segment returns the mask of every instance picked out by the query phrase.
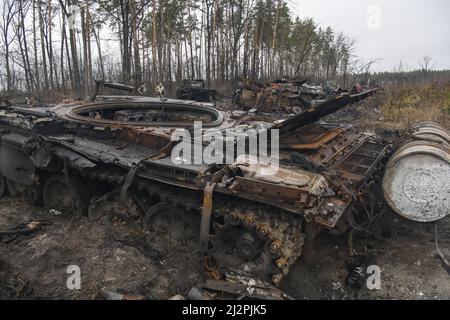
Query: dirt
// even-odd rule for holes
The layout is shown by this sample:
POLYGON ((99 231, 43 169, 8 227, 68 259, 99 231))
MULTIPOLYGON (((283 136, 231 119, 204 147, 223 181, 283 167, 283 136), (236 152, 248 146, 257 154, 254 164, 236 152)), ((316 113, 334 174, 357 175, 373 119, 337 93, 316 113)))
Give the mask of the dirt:
MULTIPOLYGON (((147 299, 167 299, 176 294, 185 295, 199 280, 199 265, 193 247, 179 248, 172 250, 159 250, 157 241, 153 242, 155 251, 145 252, 141 248, 117 241, 111 233, 111 224, 116 236, 118 232, 124 237, 125 232, 107 217, 99 221, 90 221, 84 217, 57 215, 42 208, 31 206, 25 198, 3 198, 0 203, 0 230, 10 229, 22 223, 33 221, 49 222, 29 235, 24 235, 12 240, 4 237, 0 245, 0 299, 103 299, 102 290, 131 293, 141 295, 147 299), (67 289, 67 268, 72 265, 79 265, 81 273, 81 290, 71 290, 67 289)), ((373 236, 362 233, 355 233, 353 241, 358 256, 350 257, 347 244, 347 234, 339 236, 324 233, 316 240, 314 253, 306 260, 300 260, 285 280, 282 288, 285 292, 298 299, 450 299, 450 276, 437 257, 434 242, 434 230, 432 226, 418 225, 400 221, 395 224, 391 237, 373 236), (381 290, 368 291, 365 282, 368 274, 359 280, 359 285, 348 286, 347 278, 355 267, 362 266, 365 271, 370 264, 381 267, 381 290)), ((450 220, 446 219, 439 223, 440 246, 445 255, 450 255, 450 220)))
MULTIPOLYGON (((198 262, 192 260, 191 249, 178 248, 177 252, 160 252, 155 249, 156 254, 144 254, 141 248, 116 241, 111 231, 111 223, 108 216, 99 221, 90 221, 84 217, 51 214, 49 210, 31 206, 24 198, 4 198, 0 204, 0 230, 11 229, 20 224, 35 221, 45 221, 49 223, 31 234, 19 237, 9 242, 4 238, 0 243, 0 298, 5 299, 102 299, 101 290, 116 292, 120 291, 142 295, 148 299, 166 299, 177 294, 185 295, 198 281, 197 276, 198 262), (79 266, 81 273, 81 290, 68 290, 66 283, 70 275, 67 271, 70 265, 79 266)), ((115 235, 119 228, 114 227, 115 235)), ((123 231, 120 237, 124 238, 123 231)))

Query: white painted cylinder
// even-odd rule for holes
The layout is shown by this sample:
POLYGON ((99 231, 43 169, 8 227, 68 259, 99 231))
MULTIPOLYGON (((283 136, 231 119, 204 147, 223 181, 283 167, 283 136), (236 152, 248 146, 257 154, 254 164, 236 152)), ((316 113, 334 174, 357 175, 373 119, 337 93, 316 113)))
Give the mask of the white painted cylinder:
POLYGON ((434 222, 450 214, 450 144, 445 141, 450 136, 445 129, 435 124, 425 124, 420 126, 412 127, 409 131, 411 138, 396 151, 387 164, 383 181, 383 190, 386 201, 395 212, 407 219, 419 222, 434 222))

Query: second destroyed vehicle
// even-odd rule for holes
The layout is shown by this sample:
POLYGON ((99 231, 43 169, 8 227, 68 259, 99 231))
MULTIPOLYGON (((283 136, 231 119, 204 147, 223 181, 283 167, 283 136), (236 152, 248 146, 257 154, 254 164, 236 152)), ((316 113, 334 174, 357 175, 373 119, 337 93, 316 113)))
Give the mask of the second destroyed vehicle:
POLYGON ((380 176, 387 153, 386 147, 371 135, 362 133, 350 125, 328 124, 317 122, 325 116, 371 95, 373 91, 355 95, 344 94, 328 100, 305 113, 274 123, 255 116, 234 119, 226 112, 193 102, 143 97, 104 97, 99 101, 70 103, 30 108, 18 104, 0 109, 0 194, 27 192, 48 208, 88 215, 90 219, 102 219, 106 216, 140 226, 142 233, 161 239, 168 248, 181 248, 191 241, 197 244, 209 273, 224 277, 235 275, 260 279, 278 286, 297 260, 310 250, 315 236, 325 229, 343 232, 361 221, 358 213, 370 217, 376 213, 377 202, 367 198, 369 188, 380 176), (206 139, 211 128, 224 135, 227 145, 235 146, 250 140, 249 132, 256 132, 256 141, 262 148, 264 133, 271 138, 274 131, 279 135, 279 151, 269 148, 267 152, 270 161, 279 162, 279 169, 270 175, 262 174, 262 164, 247 154, 248 148, 212 154, 215 161, 196 161, 208 152, 214 139, 206 139), (203 138, 185 136, 181 142, 179 132, 196 132, 196 121, 201 121, 203 138), (187 148, 181 153, 174 152, 183 144, 187 148), (228 140, 229 133, 241 133, 228 140), (228 156, 230 161, 218 161, 228 156))
POLYGON ((198 80, 183 80, 181 87, 179 87, 176 93, 176 98, 183 100, 188 100, 200 102, 211 102, 217 99, 219 94, 215 89, 206 88, 203 78, 198 80))
POLYGON ((280 112, 286 114, 300 114, 323 102, 346 92, 337 86, 330 84, 319 86, 308 85, 306 80, 298 79, 281 79, 275 80, 270 83, 262 83, 243 78, 240 82, 240 88, 235 92, 234 99, 234 103, 243 110, 250 110, 255 113, 267 113, 280 112))

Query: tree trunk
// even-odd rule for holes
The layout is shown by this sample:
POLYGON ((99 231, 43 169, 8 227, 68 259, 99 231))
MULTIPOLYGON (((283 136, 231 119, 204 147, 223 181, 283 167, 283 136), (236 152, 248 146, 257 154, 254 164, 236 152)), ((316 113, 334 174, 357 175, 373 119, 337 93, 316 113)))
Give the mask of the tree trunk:
POLYGON ((49 86, 49 82, 47 68, 46 50, 45 45, 45 35, 43 17, 40 8, 38 8, 39 21, 40 29, 41 50, 42 62, 43 66, 44 78, 44 91, 48 92, 49 86))
POLYGON ((53 90, 54 86, 54 59, 53 55, 52 34, 52 7, 51 0, 48 0, 47 23, 48 35, 48 39, 46 36, 47 44, 47 49, 49 66, 50 76, 50 86, 53 90))
POLYGON ((157 64, 157 11, 157 0, 153 0, 152 19, 152 59, 153 78, 155 82, 159 82, 160 81, 158 69, 157 64))
POLYGON ((40 77, 38 63, 38 55, 37 40, 36 19, 36 0, 33 0, 32 7, 33 5, 32 11, 33 9, 33 39, 34 59, 34 70, 36 81, 35 93, 37 94, 40 90, 40 77))
POLYGON ((88 60, 87 41, 88 41, 87 37, 86 18, 85 7, 81 7, 81 20, 82 28, 83 50, 83 91, 84 97, 88 97, 89 95, 89 81, 88 64, 88 60))
MULTIPOLYGON (((74 82, 75 94, 77 98, 80 98, 82 94, 81 89, 81 82, 80 71, 79 67, 77 50, 76 39, 75 31, 72 27, 69 31, 70 41, 71 52, 72 62, 73 80, 74 82)), ((70 4, 70 0, 68 0, 69 5, 70 4)), ((72 11, 70 14, 74 14, 72 11)))
POLYGON ((139 46, 138 28, 137 23, 138 18, 137 15, 136 9, 136 5, 133 0, 131 3, 132 4, 130 8, 132 20, 133 45, 134 55, 134 85, 136 89, 140 87, 142 84, 142 74, 140 57, 139 46))

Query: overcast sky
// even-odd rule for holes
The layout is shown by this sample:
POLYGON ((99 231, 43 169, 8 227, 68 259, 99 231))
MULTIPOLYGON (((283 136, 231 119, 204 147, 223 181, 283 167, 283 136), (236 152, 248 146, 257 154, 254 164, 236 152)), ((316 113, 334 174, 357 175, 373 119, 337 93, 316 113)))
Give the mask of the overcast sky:
POLYGON ((383 59, 373 67, 374 71, 392 70, 401 60, 407 63, 409 69, 418 68, 418 60, 427 55, 432 56, 436 64, 435 69, 450 69, 450 0, 286 0, 290 8, 301 17, 311 17, 323 27, 330 26, 337 31, 342 31, 349 36, 357 38, 356 54, 365 59, 383 59), (378 11, 380 19, 376 18, 378 11))

